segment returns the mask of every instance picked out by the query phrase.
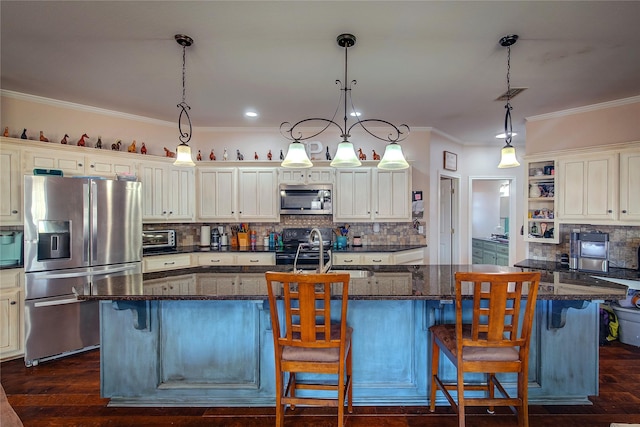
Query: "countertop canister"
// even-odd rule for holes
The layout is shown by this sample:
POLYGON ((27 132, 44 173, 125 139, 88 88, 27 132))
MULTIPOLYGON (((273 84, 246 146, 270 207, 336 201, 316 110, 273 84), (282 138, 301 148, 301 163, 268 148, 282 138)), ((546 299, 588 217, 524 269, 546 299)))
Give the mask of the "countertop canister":
POLYGON ((204 226, 201 226, 200 237, 200 246, 210 246, 210 241, 211 237, 210 232, 210 226, 206 225, 202 225, 204 226))

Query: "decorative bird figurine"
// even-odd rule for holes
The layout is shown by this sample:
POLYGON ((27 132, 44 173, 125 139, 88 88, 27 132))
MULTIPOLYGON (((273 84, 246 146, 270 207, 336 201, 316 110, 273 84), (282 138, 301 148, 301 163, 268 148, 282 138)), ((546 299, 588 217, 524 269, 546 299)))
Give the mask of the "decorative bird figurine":
POLYGON ((23 132, 21 136, 21 139, 28 139, 26 132, 28 130, 25 128, 24 127, 23 132))
POLYGON ((255 160, 259 160, 259 157, 257 153, 258 152, 254 152, 254 158, 255 160))
POLYGON ((60 142, 62 144, 66 144, 64 145, 68 144, 67 138, 69 138, 69 135, 67 134, 66 133, 60 142))
POLYGON ((40 135, 39 137, 40 141, 45 142, 49 142, 49 139, 44 136, 43 131, 40 131, 40 135))
POLYGON ((209 155, 209 159, 212 161, 215 161, 216 159, 216 157, 213 149, 212 149, 209 155))
POLYGON ((117 140, 117 142, 116 143, 112 143, 111 148, 112 150, 116 151, 120 151, 121 144, 121 140, 117 140))
POLYGON ((380 156, 374 149, 373 152, 373 160, 380 160, 380 156))
POLYGON ((284 157, 282 149, 280 151, 280 156, 279 154, 280 160, 284 160, 284 157))
POLYGON ((9 137, 9 130, 8 126, 6 127, 5 127, 3 135, 5 137, 9 137))
POLYGON ((267 156, 268 160, 272 160, 272 154, 271 150, 269 150, 267 156))
POLYGON ((329 148, 327 145, 326 149, 326 153, 325 154, 326 160, 332 160, 331 156, 329 152, 329 148))
POLYGON ((171 158, 175 157, 175 152, 174 152, 170 150, 165 147, 164 146, 165 155, 166 157, 170 157, 171 158))
POLYGON ((358 149, 358 154, 359 160, 366 160, 366 156, 363 152, 361 148, 358 149))
POLYGON ((77 146, 86 146, 85 138, 89 138, 89 137, 85 132, 78 141, 77 144, 77 146))
POLYGON ((228 158, 228 155, 227 148, 225 147, 223 155, 223 159, 225 162, 228 158))
POLYGON ((201 161, 202 159, 201 150, 198 150, 197 157, 197 161, 201 161))
POLYGON ((97 141, 95 145, 95 148, 98 149, 102 149, 102 145, 101 136, 99 136, 97 141))
POLYGON ((144 142, 143 142, 141 146, 140 153, 144 155, 147 154, 147 149, 144 142))
POLYGON ((240 161, 244 160, 244 156, 243 155, 240 151, 241 150, 237 149, 237 160, 240 161))
POLYGON ((137 153, 136 145, 136 141, 134 140, 133 139, 132 144, 129 145, 127 151, 133 153, 137 153))

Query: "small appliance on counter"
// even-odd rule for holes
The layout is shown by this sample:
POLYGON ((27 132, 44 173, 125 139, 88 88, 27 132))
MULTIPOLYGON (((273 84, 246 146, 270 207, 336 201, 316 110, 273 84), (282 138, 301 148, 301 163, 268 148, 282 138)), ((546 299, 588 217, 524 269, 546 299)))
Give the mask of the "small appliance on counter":
POLYGON ((143 252, 147 253, 148 252, 171 251, 176 250, 176 231, 171 229, 165 230, 144 230, 142 233, 142 242, 143 252))
POLYGON ((579 234, 579 246, 578 271, 589 272, 608 272, 609 238, 609 234, 600 232, 584 232, 579 234))
POLYGON ((0 266, 7 266, 22 265, 22 255, 23 233, 20 231, 2 231, 0 234, 0 266))

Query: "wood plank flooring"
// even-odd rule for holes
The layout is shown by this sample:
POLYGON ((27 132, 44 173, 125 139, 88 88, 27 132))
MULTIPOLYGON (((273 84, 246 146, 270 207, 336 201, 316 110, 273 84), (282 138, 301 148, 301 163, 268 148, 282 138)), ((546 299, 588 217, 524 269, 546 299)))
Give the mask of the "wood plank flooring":
MULTIPOLYGON (((0 365, 0 377, 9 401, 26 427, 85 426, 204 426, 247 427, 270 426, 275 424, 274 408, 107 408, 108 400, 99 397, 99 349, 29 368, 25 367, 22 359, 5 362, 0 365)), ((530 427, 609 427, 610 423, 640 423, 640 348, 615 342, 600 348, 600 395, 591 398, 592 406, 530 406, 530 427)), ((457 425, 456 417, 448 407, 439 407, 433 415, 424 407, 355 407, 347 422, 347 427, 406 427, 429 426, 453 427, 457 425)), ((325 427, 337 425, 335 411, 315 408, 297 408, 294 412, 287 412, 285 426, 325 427)), ((489 415, 480 408, 475 408, 467 423, 469 427, 517 426, 515 417, 507 412, 489 415)), ((581 357, 568 352, 566 357, 581 357)))

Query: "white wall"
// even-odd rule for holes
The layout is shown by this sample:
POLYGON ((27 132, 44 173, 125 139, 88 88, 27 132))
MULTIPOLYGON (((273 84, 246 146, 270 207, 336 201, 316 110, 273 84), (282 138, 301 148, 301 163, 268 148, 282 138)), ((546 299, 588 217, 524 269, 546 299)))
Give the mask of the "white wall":
POLYGON ((496 233, 496 228, 500 223, 500 187, 504 181, 494 180, 474 180, 472 184, 472 201, 470 210, 472 227, 472 237, 477 238, 489 238, 491 234, 496 233))

